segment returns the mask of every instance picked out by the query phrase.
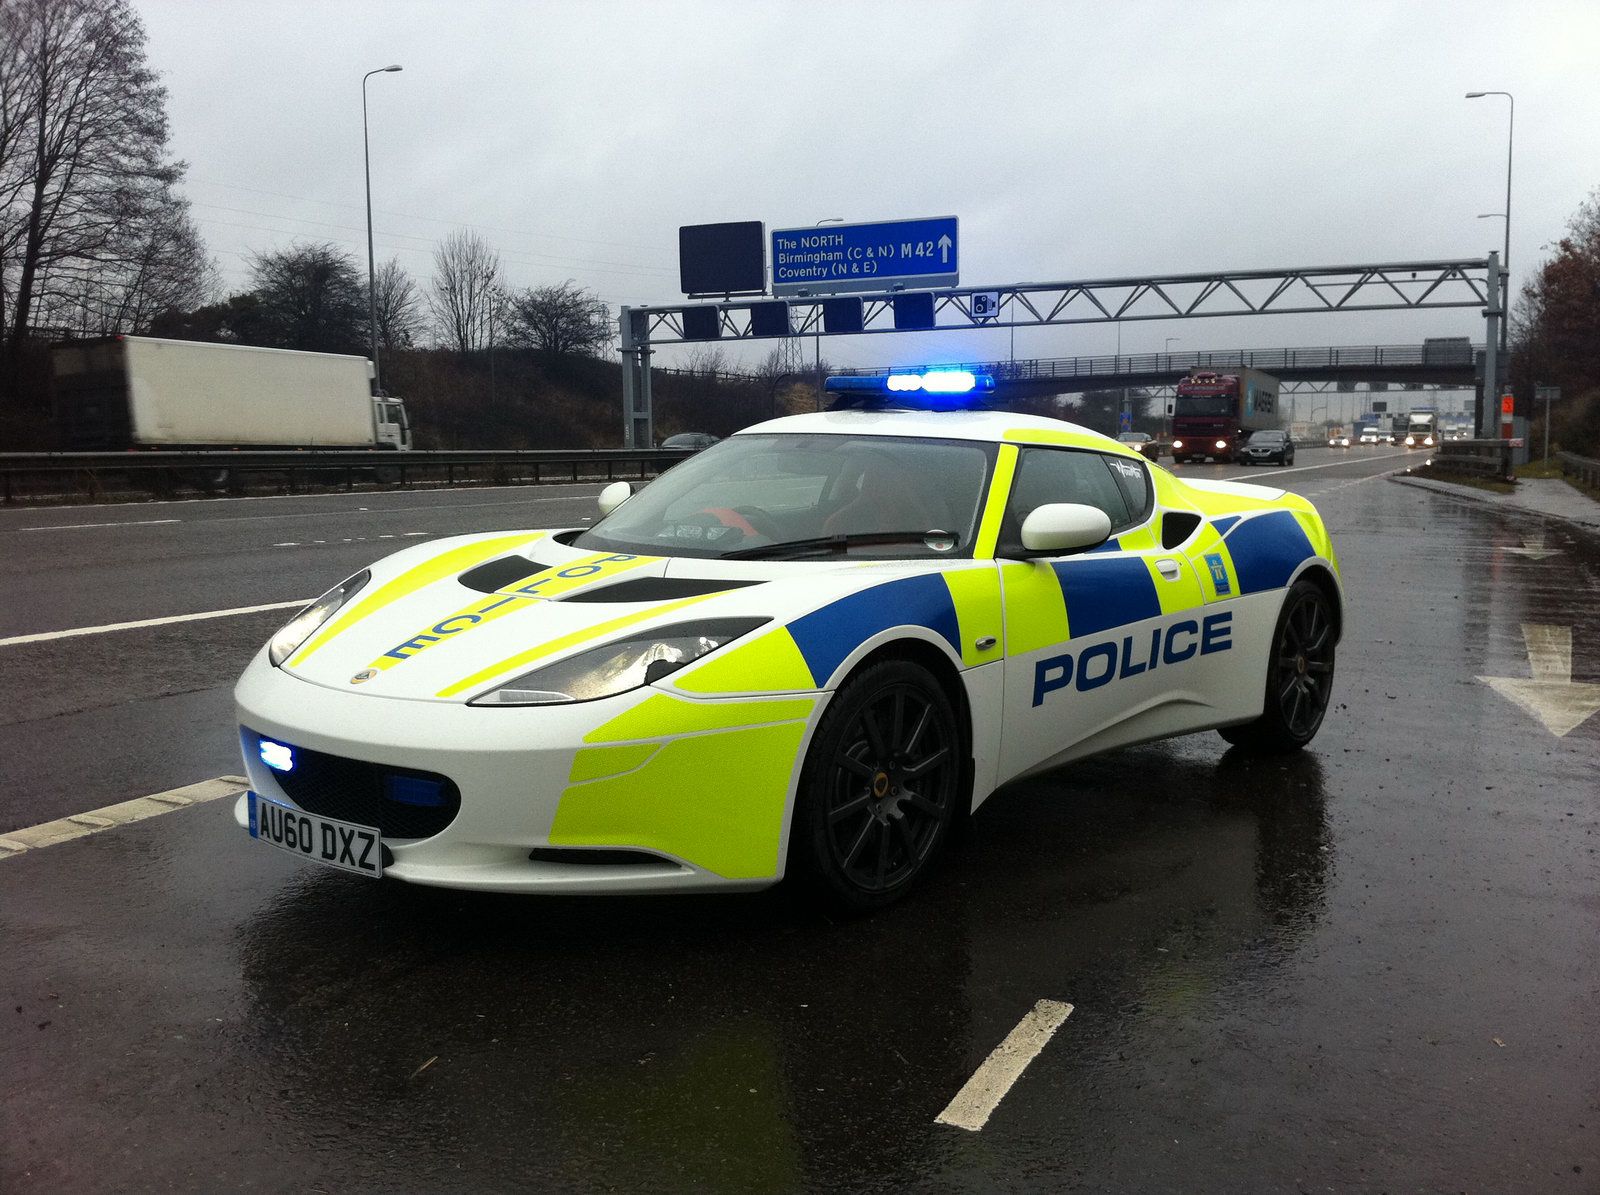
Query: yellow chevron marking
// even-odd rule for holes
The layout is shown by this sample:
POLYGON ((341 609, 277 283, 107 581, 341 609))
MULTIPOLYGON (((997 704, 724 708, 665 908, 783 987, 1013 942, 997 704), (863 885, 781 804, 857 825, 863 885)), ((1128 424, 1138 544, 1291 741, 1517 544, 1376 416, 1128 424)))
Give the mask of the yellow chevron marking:
POLYGON ((499 536, 450 549, 409 569, 362 597, 349 609, 337 617, 297 653, 293 663, 301 664, 333 638, 370 615, 432 583, 453 576, 487 560, 525 546, 545 537, 545 532, 499 536))

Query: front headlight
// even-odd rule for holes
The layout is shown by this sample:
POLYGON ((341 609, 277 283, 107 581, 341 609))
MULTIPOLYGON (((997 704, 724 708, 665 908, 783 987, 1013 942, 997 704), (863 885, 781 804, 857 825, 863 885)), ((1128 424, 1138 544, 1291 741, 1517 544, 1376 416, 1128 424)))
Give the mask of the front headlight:
POLYGON ((1215 444, 1216 448, 1221 449, 1225 449, 1228 443, 1224 440, 1218 439, 1215 444))
POLYGON ((1173 449, 1177 450, 1183 448, 1183 441, 1180 439, 1175 439, 1172 444, 1173 449))
POLYGON ((499 705, 517 706, 581 702, 612 696, 655 682, 771 620, 766 618, 721 618, 679 624, 614 641, 525 673, 469 701, 470 706, 499 705))
POLYGON ((269 659, 274 667, 280 666, 289 657, 342 606, 370 580, 370 570, 363 570, 338 585, 302 609, 271 638, 268 649, 269 659))

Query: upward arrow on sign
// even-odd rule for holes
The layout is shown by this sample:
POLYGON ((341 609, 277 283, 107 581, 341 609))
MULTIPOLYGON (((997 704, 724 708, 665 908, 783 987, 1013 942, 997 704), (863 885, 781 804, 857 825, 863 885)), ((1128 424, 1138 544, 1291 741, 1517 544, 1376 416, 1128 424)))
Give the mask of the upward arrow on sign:
POLYGON ((1477 677, 1502 696, 1537 719, 1555 736, 1563 737, 1600 709, 1600 685, 1572 681, 1572 627, 1524 623, 1521 627, 1529 659, 1531 678, 1477 677))
POLYGON ((947 264, 949 260, 949 251, 952 246, 952 241, 948 235, 943 235, 938 239, 937 244, 941 252, 941 264, 947 264))

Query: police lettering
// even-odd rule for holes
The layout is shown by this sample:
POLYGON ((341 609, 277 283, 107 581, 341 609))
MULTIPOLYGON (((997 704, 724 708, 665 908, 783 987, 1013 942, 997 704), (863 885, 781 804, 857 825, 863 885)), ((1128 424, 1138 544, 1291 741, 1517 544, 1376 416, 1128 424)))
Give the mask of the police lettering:
POLYGON ((1074 686, 1081 693, 1167 665, 1179 664, 1196 656, 1231 650, 1231 610, 1208 615, 1199 622, 1187 618, 1163 628, 1151 628, 1147 642, 1143 633, 1130 635, 1081 648, 1076 654, 1069 652, 1040 660, 1036 663, 1032 706, 1041 705, 1047 693, 1074 686))

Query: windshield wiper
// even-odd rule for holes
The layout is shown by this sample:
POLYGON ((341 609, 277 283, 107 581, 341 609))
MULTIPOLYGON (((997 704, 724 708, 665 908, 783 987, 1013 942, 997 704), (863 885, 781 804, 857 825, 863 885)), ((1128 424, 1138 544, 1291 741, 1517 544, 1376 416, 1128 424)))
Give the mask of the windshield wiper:
POLYGON ((933 535, 951 540, 951 551, 959 542, 955 535, 935 529, 923 530, 840 534, 773 543, 723 553, 721 559, 757 559, 841 552, 851 546, 913 542, 922 542, 933 535))

